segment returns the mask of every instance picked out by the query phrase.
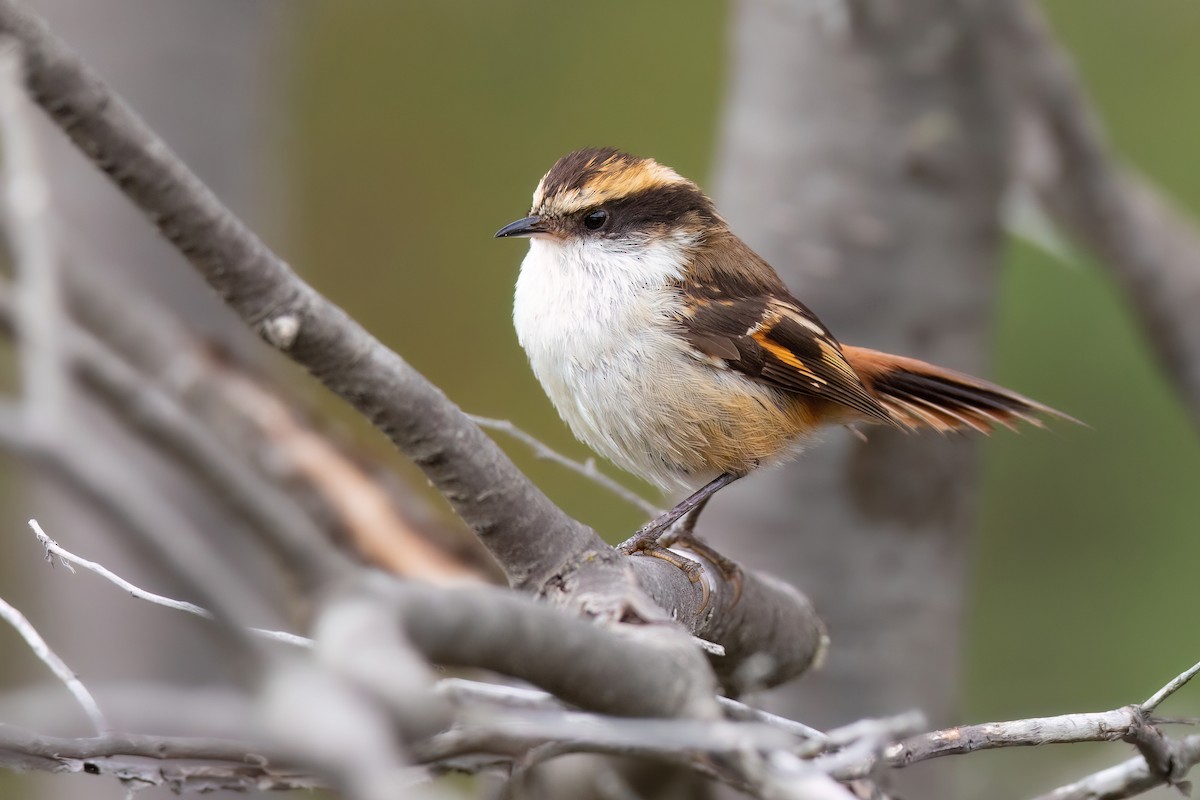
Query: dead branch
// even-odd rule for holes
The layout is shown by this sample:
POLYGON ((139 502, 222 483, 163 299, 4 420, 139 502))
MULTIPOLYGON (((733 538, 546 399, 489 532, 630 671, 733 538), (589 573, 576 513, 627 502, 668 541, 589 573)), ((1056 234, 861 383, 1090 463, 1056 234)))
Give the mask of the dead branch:
MULTIPOLYGON (((29 524, 37 539, 45 548, 47 561, 53 563, 54 557, 71 572, 75 572, 73 565, 77 565, 102 577, 125 591, 131 596, 158 605, 213 620, 213 613, 193 603, 177 600, 145 590, 124 579, 99 563, 85 559, 64 548, 47 535, 36 520, 30 519, 29 524)), ((249 631, 265 638, 301 647, 312 647, 312 640, 292 633, 249 627, 249 631)))
MULTIPOLYGON (((1138 795, 1167 783, 1166 777, 1153 771, 1144 757, 1137 756, 1120 764, 1098 772, 1078 781, 1058 788, 1047 794, 1039 796, 1036 800, 1120 800, 1138 795)), ((1191 735, 1173 743, 1173 756, 1181 772, 1185 773, 1200 762, 1200 735, 1191 735)), ((1186 781, 1179 781, 1175 785, 1186 795, 1191 787, 1186 781)))
POLYGON ((657 516, 662 510, 600 471, 594 460, 590 458, 585 462, 576 461, 552 449, 508 420, 499 420, 476 415, 467 415, 471 421, 483 428, 500 431, 529 447, 537 457, 554 462, 590 480, 644 513, 649 517, 657 516))
MULTIPOLYGON (((379 707, 390 709, 404 733, 414 760, 436 769, 475 771, 531 763, 573 752, 642 757, 680 766, 760 797, 851 798, 837 782, 852 782, 934 758, 1000 747, 1119 740, 1135 744, 1144 756, 1059 790, 1062 797, 1123 797, 1162 783, 1184 786, 1186 773, 1200 758, 1199 736, 1176 741, 1164 738, 1144 707, 1130 706, 1106 712, 966 726, 911 736, 925 722, 919 713, 857 722, 825 733, 728 701, 723 705, 730 722, 677 720, 675 714, 707 716, 711 707, 677 708, 667 696, 658 719, 631 719, 577 711, 564 704, 575 692, 560 680, 568 670, 559 660, 577 655, 588 661, 596 628, 498 589, 434 591, 382 581, 330 598, 316 627, 318 658, 379 707), (432 683, 423 659, 413 660, 409 642, 432 661, 469 666, 479 664, 546 685, 556 693, 453 679, 432 683), (502 607, 509 603, 538 609, 532 618, 518 607, 502 607), (497 608, 493 618, 480 611, 482 607, 497 608), (506 654, 496 655, 503 643, 512 643, 506 654)), ((277 766, 306 747, 264 746, 259 738, 175 737, 106 734, 86 739, 66 739, 35 735, 9 726, 0 728, 0 762, 10 768, 83 771, 139 777, 147 767, 129 760, 142 757, 209 762, 194 770, 173 763, 158 773, 160 782, 176 780, 179 774, 202 775, 210 785, 246 787, 251 776, 260 787, 278 788, 319 783, 321 779, 277 766), (256 767, 248 773, 231 766, 249 758, 256 767)), ((621 691, 662 693, 664 684, 641 686, 621 682, 622 665, 605 674, 583 674, 582 681, 600 681, 621 691)), ((1198 672, 1193 666, 1171 680, 1146 702, 1157 706, 1198 672)), ((286 691, 290 679, 270 690, 278 699, 267 707, 294 706, 295 691, 286 691)), ((226 724, 253 735, 249 710, 235 713, 226 724)), ((647 706, 643 697, 610 708, 618 714, 647 706)), ((309 680, 329 682, 305 668, 300 686, 310 696, 309 680)), ((643 664, 638 654, 620 652, 616 658, 643 664)), ((671 665, 656 665, 653 676, 671 675, 671 665)), ((621 645, 600 641, 599 650, 621 645)), ((696 694, 677 694, 685 703, 696 694)))
POLYGON ((50 737, 3 725, 0 729, 0 768, 22 771, 39 771, 111 776, 131 786, 161 786, 177 793, 187 792, 309 789, 326 785, 312 775, 271 766, 266 758, 254 754, 261 751, 241 741, 206 740, 111 733, 87 739, 50 737))
POLYGON ((66 687, 87 716, 98 734, 103 735, 109 730, 109 726, 101 709, 89 691, 58 654, 54 652, 22 613, 2 598, 0 598, 0 618, 9 623, 21 636, 34 653, 66 687))
POLYGON ((520 473, 489 438, 429 382, 342 311, 312 289, 219 202, 142 120, 63 44, 53 38, 42 22, 12 1, 0 4, 0 30, 18 39, 25 49, 27 86, 35 100, 189 260, 223 299, 267 342, 301 364, 330 389, 351 403, 417 463, 504 565, 514 586, 541 586, 571 555, 604 546, 593 532, 566 516, 520 473))
POLYGON ((1075 72, 1071 59, 1054 39, 1040 10, 1032 2, 996 3, 991 10, 1000 16, 998 31, 1009 55, 1007 62, 1026 124, 1020 152, 1025 168, 1021 178, 1030 184, 1054 220, 1099 258, 1125 292, 1160 361, 1190 413, 1194 424, 1200 425, 1200 319, 1194 311, 1200 301, 1200 234, 1192 222, 1137 172, 1121 163, 1111 150, 1101 124, 1075 72))

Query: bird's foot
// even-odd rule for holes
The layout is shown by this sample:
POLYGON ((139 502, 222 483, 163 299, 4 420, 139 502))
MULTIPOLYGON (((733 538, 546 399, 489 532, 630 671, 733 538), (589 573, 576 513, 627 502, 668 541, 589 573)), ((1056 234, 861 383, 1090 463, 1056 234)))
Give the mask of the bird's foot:
POLYGON ((659 558, 671 564, 683 572, 688 578, 691 583, 699 585, 701 591, 700 608, 702 612, 709 604, 711 591, 709 583, 703 579, 704 569, 702 564, 683 555, 669 549, 656 541, 642 544, 636 549, 626 553, 628 555, 638 555, 659 558))
POLYGON ((634 535, 617 546, 617 550, 629 556, 644 549, 658 540, 660 536, 680 519, 684 517, 684 527, 689 530, 695 523, 697 517, 712 495, 739 478, 741 474, 722 473, 673 507, 641 527, 634 535))
POLYGON ((736 604, 741 597, 743 586, 743 572, 740 566, 694 535, 691 530, 682 526, 678 526, 665 535, 656 546, 666 548, 677 546, 697 553, 717 569, 725 581, 733 587, 733 598, 730 605, 736 604))
POLYGON ((616 546, 617 550, 626 555, 632 555, 652 548, 665 531, 677 520, 680 515, 674 513, 676 509, 671 510, 660 515, 643 526, 631 537, 616 546))

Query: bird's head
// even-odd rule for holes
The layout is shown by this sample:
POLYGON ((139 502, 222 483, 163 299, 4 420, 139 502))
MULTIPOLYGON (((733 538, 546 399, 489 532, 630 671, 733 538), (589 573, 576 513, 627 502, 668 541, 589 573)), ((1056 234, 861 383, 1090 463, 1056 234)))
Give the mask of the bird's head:
POLYGON ((711 201, 695 184, 652 159, 636 157, 611 148, 581 149, 560 158, 537 185, 529 215, 502 228, 495 234, 497 238, 532 237, 568 243, 590 243, 596 248, 622 250, 670 238, 700 238, 711 229, 724 226, 711 201))

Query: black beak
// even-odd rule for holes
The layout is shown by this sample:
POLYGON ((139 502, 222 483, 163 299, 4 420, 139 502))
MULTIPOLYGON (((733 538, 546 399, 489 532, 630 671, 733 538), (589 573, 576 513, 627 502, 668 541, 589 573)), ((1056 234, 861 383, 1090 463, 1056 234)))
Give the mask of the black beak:
POLYGON ((506 225, 495 233, 495 238, 526 237, 539 233, 547 232, 547 227, 543 225, 541 217, 532 215, 506 225))

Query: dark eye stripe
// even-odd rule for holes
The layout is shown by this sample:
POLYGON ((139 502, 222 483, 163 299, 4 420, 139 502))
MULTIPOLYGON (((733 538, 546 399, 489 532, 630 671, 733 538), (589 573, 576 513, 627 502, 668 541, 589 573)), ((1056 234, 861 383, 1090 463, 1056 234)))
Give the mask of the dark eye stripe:
POLYGON ((717 220, 716 211, 711 201, 694 185, 684 184, 671 184, 647 189, 605 204, 611 215, 610 229, 615 232, 644 229, 665 226, 694 215, 699 222, 711 224, 717 220))

